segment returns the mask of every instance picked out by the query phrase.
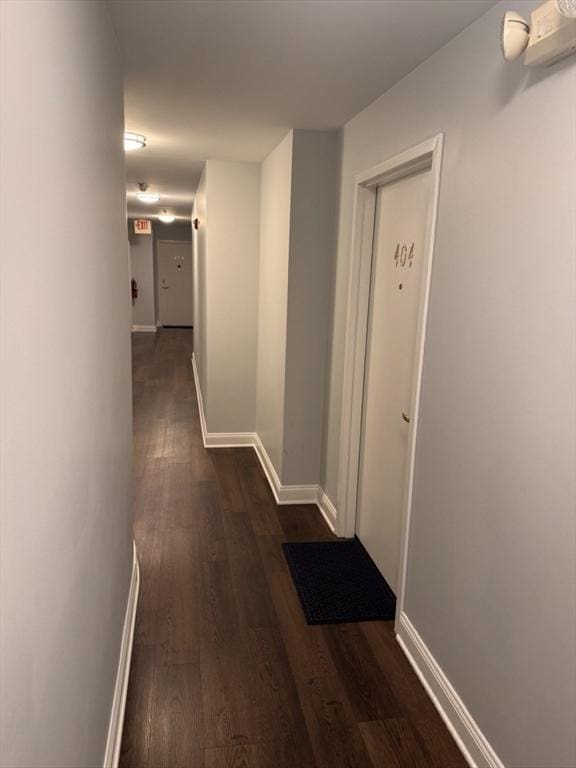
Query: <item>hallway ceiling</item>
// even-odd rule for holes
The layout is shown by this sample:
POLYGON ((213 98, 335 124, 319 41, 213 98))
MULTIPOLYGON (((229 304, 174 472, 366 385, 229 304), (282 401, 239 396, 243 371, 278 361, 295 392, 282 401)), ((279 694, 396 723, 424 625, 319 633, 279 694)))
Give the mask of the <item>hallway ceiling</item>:
POLYGON ((129 213, 150 215, 165 207, 182 216, 188 216, 204 159, 210 158, 261 161, 292 127, 328 130, 342 125, 495 4, 495 0, 108 0, 124 59, 126 129, 147 135, 148 148, 127 154, 128 202, 129 213), (144 206, 135 199, 137 181, 147 182, 163 196, 158 206, 144 206))

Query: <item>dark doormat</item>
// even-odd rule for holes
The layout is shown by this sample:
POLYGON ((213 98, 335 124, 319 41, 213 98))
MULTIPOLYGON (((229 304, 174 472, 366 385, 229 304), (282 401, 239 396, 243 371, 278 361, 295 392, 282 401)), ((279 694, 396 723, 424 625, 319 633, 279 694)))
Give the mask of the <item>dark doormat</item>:
POLYGON ((282 545, 308 624, 325 624, 394 619, 395 614, 396 597, 358 538, 334 541, 286 543, 282 545))

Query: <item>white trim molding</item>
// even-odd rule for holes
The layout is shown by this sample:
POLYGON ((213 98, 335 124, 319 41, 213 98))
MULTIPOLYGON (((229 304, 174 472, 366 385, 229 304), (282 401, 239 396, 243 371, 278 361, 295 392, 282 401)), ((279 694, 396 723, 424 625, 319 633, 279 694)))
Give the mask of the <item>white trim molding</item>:
POLYGON ((140 583, 139 567, 135 544, 133 541, 133 555, 132 572, 125 616, 113 699, 108 732, 103 768, 117 768, 119 761, 125 710, 133 643, 134 631, 140 583))
POLYGON ((204 443, 205 447, 210 448, 241 447, 245 446, 250 447, 254 446, 255 433, 207 433, 205 436, 204 443))
POLYGON ((256 453, 277 504, 281 505, 300 504, 316 504, 331 530, 335 532, 337 513, 336 508, 321 487, 317 484, 301 485, 282 485, 275 468, 260 438, 257 433, 209 433, 207 429, 203 400, 196 360, 193 352, 191 359, 204 448, 248 447, 252 447, 256 453))
POLYGON ((256 434, 253 446, 259 459, 276 501, 278 505, 295 504, 316 504, 318 500, 318 485, 282 485, 272 462, 269 457, 259 436, 256 434))
POLYGON ((259 436, 255 434, 254 448, 276 501, 278 505, 301 504, 315 504, 318 508, 333 533, 336 529, 337 510, 323 489, 318 484, 302 485, 282 485, 274 466, 259 436))
POLYGON ((414 357, 414 373, 412 385, 410 412, 412 416, 408 429, 406 472, 403 501, 399 566, 397 611, 399 615, 403 607, 415 450, 427 314, 438 202, 443 141, 443 134, 438 134, 356 175, 353 214, 353 236, 348 293, 347 322, 343 384, 338 492, 339 514, 337 524, 338 535, 351 538, 356 532, 357 498, 362 431, 362 416, 373 249, 377 191, 379 187, 408 176, 427 170, 431 173, 432 181, 427 216, 425 242, 423 250, 422 280, 414 357))
POLYGON ((203 400, 195 354, 193 351, 191 358, 197 403, 199 411, 199 415, 201 426, 202 437, 204 446, 206 447, 206 438, 207 432, 204 408, 203 400))
POLYGON ((401 612, 396 622, 397 640, 425 689, 471 768, 506 768, 492 747, 458 694, 405 613, 401 612))
POLYGON ((203 400, 196 360, 194 353, 192 353, 191 361, 193 370, 193 374, 197 398, 203 443, 205 448, 214 448, 254 446, 255 437, 255 433, 208 433, 203 400))
POLYGON ((156 332, 157 330, 157 326, 155 325, 144 325, 134 324, 136 325, 132 325, 132 332, 156 332))
POLYGON ((337 519, 338 515, 336 507, 322 488, 318 486, 318 494, 317 503, 318 507, 330 529, 335 533, 336 531, 337 519))

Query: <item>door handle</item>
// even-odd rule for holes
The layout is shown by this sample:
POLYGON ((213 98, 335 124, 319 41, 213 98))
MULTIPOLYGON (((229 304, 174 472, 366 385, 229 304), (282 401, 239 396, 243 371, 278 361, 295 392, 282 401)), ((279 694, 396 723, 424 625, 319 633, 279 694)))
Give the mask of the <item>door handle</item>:
POLYGON ((402 412, 402 416, 403 420, 407 423, 410 423, 410 419, 408 415, 404 412, 402 412))

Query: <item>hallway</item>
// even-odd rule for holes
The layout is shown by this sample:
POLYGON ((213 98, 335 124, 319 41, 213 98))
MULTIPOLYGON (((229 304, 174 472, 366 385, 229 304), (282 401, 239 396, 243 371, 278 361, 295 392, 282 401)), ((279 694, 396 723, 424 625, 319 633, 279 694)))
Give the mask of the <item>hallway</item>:
POLYGON ((317 509, 310 506, 276 506, 253 449, 203 449, 191 367, 192 333, 184 330, 159 330, 158 334, 133 333, 134 431, 134 529, 142 577, 120 766, 124 768, 300 768, 350 766, 361 768, 458 768, 466 764, 394 639, 392 622, 329 626, 306 626, 279 544, 286 540, 327 538, 332 536, 317 509))

